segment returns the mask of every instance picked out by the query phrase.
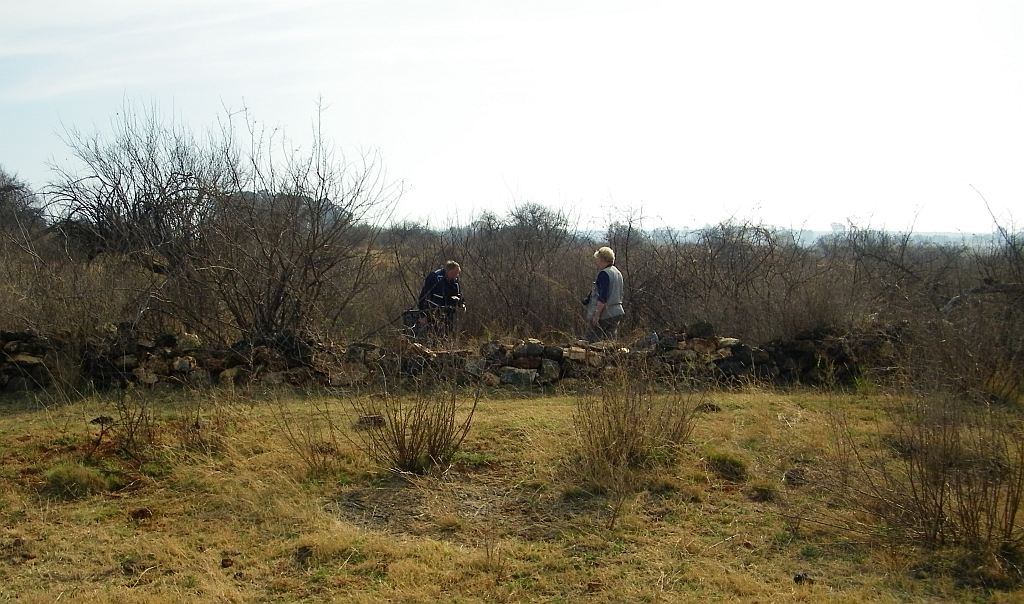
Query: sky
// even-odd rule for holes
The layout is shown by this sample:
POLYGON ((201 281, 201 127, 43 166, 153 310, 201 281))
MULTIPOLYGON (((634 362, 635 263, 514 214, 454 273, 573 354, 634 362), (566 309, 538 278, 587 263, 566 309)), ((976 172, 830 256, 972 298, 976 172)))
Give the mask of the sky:
POLYGON ((731 218, 826 231, 833 222, 916 231, 989 232, 994 224, 982 196, 1002 223, 1024 223, 1024 1, 862 0, 855 2, 674 1, 444 0, 173 0, 0 0, 0 166, 39 187, 51 178, 50 165, 74 166, 61 134, 67 128, 104 132, 125 103, 151 105, 198 130, 213 123, 221 111, 244 108, 301 146, 322 103, 323 132, 345 154, 379 153, 389 178, 403 187, 395 217, 445 224, 487 209, 500 212, 525 201, 562 208, 586 228, 638 212, 649 226, 696 227, 731 218))

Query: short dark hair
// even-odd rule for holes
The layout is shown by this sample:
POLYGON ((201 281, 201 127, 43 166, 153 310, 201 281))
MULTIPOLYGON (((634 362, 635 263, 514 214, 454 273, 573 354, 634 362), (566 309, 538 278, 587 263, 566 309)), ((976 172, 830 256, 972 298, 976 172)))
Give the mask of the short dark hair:
POLYGON ((447 272, 453 269, 457 269, 461 270, 461 267, 459 263, 453 260, 449 260, 445 262, 444 267, 447 272))

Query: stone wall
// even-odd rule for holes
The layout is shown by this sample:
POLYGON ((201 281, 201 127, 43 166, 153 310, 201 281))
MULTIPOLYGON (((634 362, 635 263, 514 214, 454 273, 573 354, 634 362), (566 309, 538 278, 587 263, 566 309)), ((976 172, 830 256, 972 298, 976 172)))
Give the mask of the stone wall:
MULTIPOLYGON (((224 348, 207 347, 193 334, 166 334, 150 337, 135 333, 130 327, 110 327, 66 357, 79 359, 79 380, 101 389, 132 383, 144 388, 205 387, 217 385, 359 387, 412 379, 467 383, 479 381, 488 386, 522 388, 545 387, 567 380, 600 379, 607 367, 622 367, 658 379, 682 378, 711 383, 746 383, 821 385, 849 384, 867 369, 895 365, 897 336, 888 333, 850 334, 827 329, 810 332, 790 340, 751 347, 734 338, 717 336, 707 324, 685 331, 652 334, 628 347, 607 343, 546 343, 538 340, 486 342, 472 349, 436 350, 399 338, 388 344, 355 343, 343 346, 290 336, 240 343, 224 348)), ((65 345, 34 332, 0 332, 0 391, 13 392, 43 388, 52 383, 50 365, 65 345)))
POLYGON ((0 332, 0 392, 14 392, 30 390, 47 386, 51 383, 51 375, 46 362, 53 362, 54 343, 48 338, 42 336, 31 330, 16 332, 0 332))

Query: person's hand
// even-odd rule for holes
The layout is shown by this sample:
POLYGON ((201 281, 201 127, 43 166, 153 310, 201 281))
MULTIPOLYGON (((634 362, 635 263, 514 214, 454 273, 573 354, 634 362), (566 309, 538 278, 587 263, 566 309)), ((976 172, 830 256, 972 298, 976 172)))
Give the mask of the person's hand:
POLYGON ((420 325, 426 325, 428 321, 426 317, 420 317, 416 322, 420 325))
POLYGON ((595 314, 590 320, 589 322, 591 326, 597 327, 599 323, 599 318, 595 314))

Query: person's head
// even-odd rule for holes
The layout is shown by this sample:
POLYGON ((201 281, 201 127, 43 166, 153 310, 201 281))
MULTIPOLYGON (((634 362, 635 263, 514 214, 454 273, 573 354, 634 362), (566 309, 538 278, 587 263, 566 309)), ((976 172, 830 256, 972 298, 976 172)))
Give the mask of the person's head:
POLYGON ((597 250, 594 254, 594 260, 596 265, 600 268, 605 268, 614 264, 615 260, 615 252, 609 247, 605 246, 597 250))
POLYGON ((459 278, 461 271, 461 267, 458 262, 452 260, 448 260, 444 265, 446 280, 453 281, 459 278))

